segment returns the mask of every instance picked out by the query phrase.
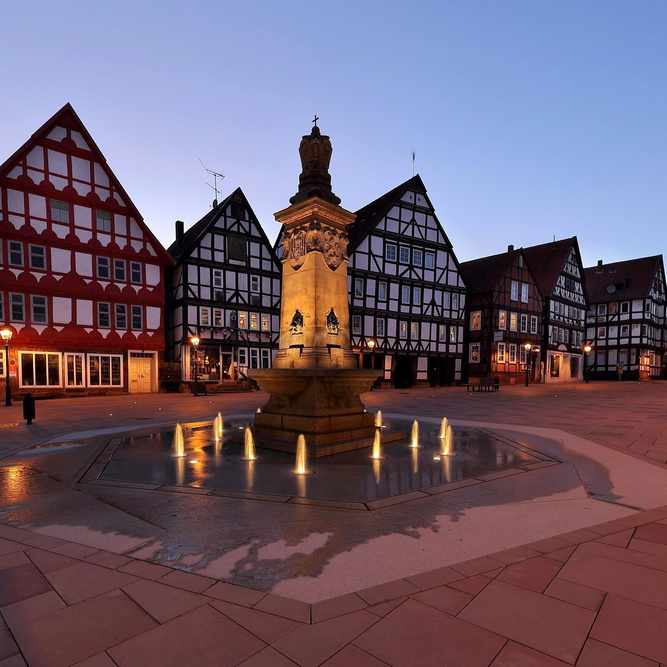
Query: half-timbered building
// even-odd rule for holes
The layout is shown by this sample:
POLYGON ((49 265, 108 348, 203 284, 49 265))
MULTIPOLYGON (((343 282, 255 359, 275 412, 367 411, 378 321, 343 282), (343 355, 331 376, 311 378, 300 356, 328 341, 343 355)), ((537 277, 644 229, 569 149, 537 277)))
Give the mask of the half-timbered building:
POLYGON ((588 371, 591 378, 604 380, 611 379, 643 380, 663 377, 663 356, 667 348, 665 336, 665 305, 666 301, 664 265, 662 255, 605 264, 600 260, 596 266, 585 269, 586 288, 591 308, 587 315, 586 340, 593 349, 589 354, 588 371))
POLYGON ((470 288, 467 311, 466 364, 468 378, 497 377, 502 384, 515 384, 526 378, 539 381, 540 364, 534 361, 539 358, 539 348, 542 342, 542 321, 544 301, 522 250, 509 246, 507 252, 462 263, 461 270, 470 288))
POLYGON ((421 178, 418 174, 356 212, 356 219, 349 230, 349 262, 348 269, 351 339, 354 350, 359 354, 361 367, 383 370, 383 378, 398 387, 412 386, 414 382, 448 385, 461 380, 463 347, 464 314, 467 289, 451 244, 438 220, 421 178))
POLYGON ((541 375, 544 382, 564 382, 583 378, 583 350, 587 304, 582 261, 576 237, 570 238, 525 248, 524 253, 544 300, 543 331, 543 341, 541 347, 541 375))
POLYGON ((11 329, 10 358, 6 360, 2 350, 0 375, 4 376, 7 360, 13 392, 57 395, 78 393, 145 392, 158 391, 158 365, 164 350, 164 270, 172 260, 147 226, 73 108, 67 103, 0 167, 0 321, 11 329))
POLYGON ((198 381, 219 384, 245 379, 248 368, 271 368, 273 351, 278 347, 281 271, 273 249, 241 189, 239 187, 186 232, 182 221, 176 221, 176 240, 168 250, 176 262, 169 276, 167 295, 167 352, 169 360, 180 363, 183 381, 192 382, 195 376, 194 360, 197 360, 196 376, 198 381), (191 340, 195 335, 201 340, 197 349, 193 349, 191 340))

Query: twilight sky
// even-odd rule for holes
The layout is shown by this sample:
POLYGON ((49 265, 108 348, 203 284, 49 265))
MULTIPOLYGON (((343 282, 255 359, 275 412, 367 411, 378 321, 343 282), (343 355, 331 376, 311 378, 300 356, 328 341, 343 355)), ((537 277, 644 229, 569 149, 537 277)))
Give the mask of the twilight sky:
POLYGON ((198 162, 224 174, 222 197, 241 186, 272 242, 279 231, 272 214, 287 206, 299 183, 298 143, 317 113, 319 128, 333 140, 332 186, 345 208, 355 211, 412 176, 412 152, 437 214, 461 262, 506 250, 508 242, 523 247, 577 234, 585 266, 666 252, 667 192, 667 2, 663 0, 337 0, 333 1, 197 0, 172 4, 158 1, 0 0, 0 52, 3 92, 0 108, 0 163, 65 103, 70 101, 152 230, 166 247, 174 240, 174 221, 181 218, 189 228, 209 210, 214 193, 205 183, 214 183, 198 162))

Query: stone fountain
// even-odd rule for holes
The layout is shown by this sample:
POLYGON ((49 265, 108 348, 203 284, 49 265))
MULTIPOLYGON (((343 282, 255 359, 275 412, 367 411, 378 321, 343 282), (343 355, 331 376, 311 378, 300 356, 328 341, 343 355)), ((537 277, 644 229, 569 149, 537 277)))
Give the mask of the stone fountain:
POLYGON ((340 200, 332 191, 328 169, 332 151, 330 140, 314 125, 311 134, 303 137, 299 149, 302 166, 298 192, 290 200, 291 206, 275 214, 276 220, 282 224, 283 270, 281 299, 280 344, 272 369, 254 369, 249 373, 262 389, 271 395, 261 412, 255 415, 254 430, 258 446, 295 453, 298 434, 305 434, 309 456, 319 457, 372 445, 375 431, 373 415, 365 411, 359 394, 369 391, 379 371, 358 369, 350 341, 347 274, 347 231, 356 216, 340 206, 340 200))

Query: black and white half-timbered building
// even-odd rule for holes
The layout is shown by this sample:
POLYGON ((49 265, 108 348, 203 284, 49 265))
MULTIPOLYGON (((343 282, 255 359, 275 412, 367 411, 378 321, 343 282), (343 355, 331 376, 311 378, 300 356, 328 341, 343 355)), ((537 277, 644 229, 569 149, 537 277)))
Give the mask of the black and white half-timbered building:
POLYGON ((576 236, 535 246, 524 248, 524 254, 544 298, 543 335, 543 342, 541 346, 541 371, 543 382, 565 382, 583 378, 583 350, 587 304, 582 261, 576 236))
POLYGON ((168 359, 181 364, 182 380, 192 382, 195 376, 194 359, 197 360, 196 376, 198 381, 211 383, 236 382, 245 378, 248 368, 270 368, 279 337, 280 289, 281 271, 272 247, 242 191, 239 187, 186 232, 181 221, 176 221, 176 240, 168 249, 175 262, 167 287, 167 319, 166 334, 168 359), (194 349, 191 342, 193 335, 201 339, 198 348, 194 349))
POLYGON ((522 250, 509 246, 507 252, 462 263, 461 269, 470 289, 468 299, 467 356, 465 360, 468 380, 472 378, 495 377, 503 384, 517 384, 524 378, 540 381, 539 348, 542 342, 542 323, 544 300, 522 250))
POLYGON ((642 380, 664 377, 664 364, 663 357, 667 348, 665 337, 665 305, 666 301, 664 265, 662 255, 648 257, 607 264, 600 260, 596 266, 585 269, 586 288, 590 303, 590 310, 587 315, 587 343, 593 348, 589 355, 588 371, 591 378, 600 380, 617 379, 642 380))
POLYGON ((356 212, 356 219, 349 230, 348 266, 351 340, 362 367, 383 370, 383 380, 392 382, 395 387, 408 387, 417 382, 435 385, 449 385, 461 380, 465 303, 467 289, 451 244, 436 216, 421 178, 417 175, 356 212))

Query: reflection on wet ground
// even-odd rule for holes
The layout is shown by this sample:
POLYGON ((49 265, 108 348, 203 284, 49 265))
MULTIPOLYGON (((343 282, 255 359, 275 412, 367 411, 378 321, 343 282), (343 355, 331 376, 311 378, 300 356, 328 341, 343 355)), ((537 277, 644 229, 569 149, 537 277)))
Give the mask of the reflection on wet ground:
MULTIPOLYGON (((295 474, 295 455, 258 448, 256 461, 243 460, 243 446, 238 437, 242 424, 225 421, 225 440, 215 442, 213 426, 184 427, 185 458, 171 457, 174 429, 152 434, 127 437, 122 440, 100 476, 100 480, 163 485, 178 485, 237 492, 338 501, 365 502, 505 470, 544 460, 546 457, 515 442, 484 430, 459 427, 455 429, 449 455, 441 455, 444 443, 439 437, 439 427, 431 423, 421 424, 418 448, 410 447, 409 439, 384 446, 381 460, 370 460, 372 447, 309 461, 308 467, 315 473, 307 476, 295 474)), ((385 426, 392 431, 410 432, 412 421, 385 418, 385 426)))

